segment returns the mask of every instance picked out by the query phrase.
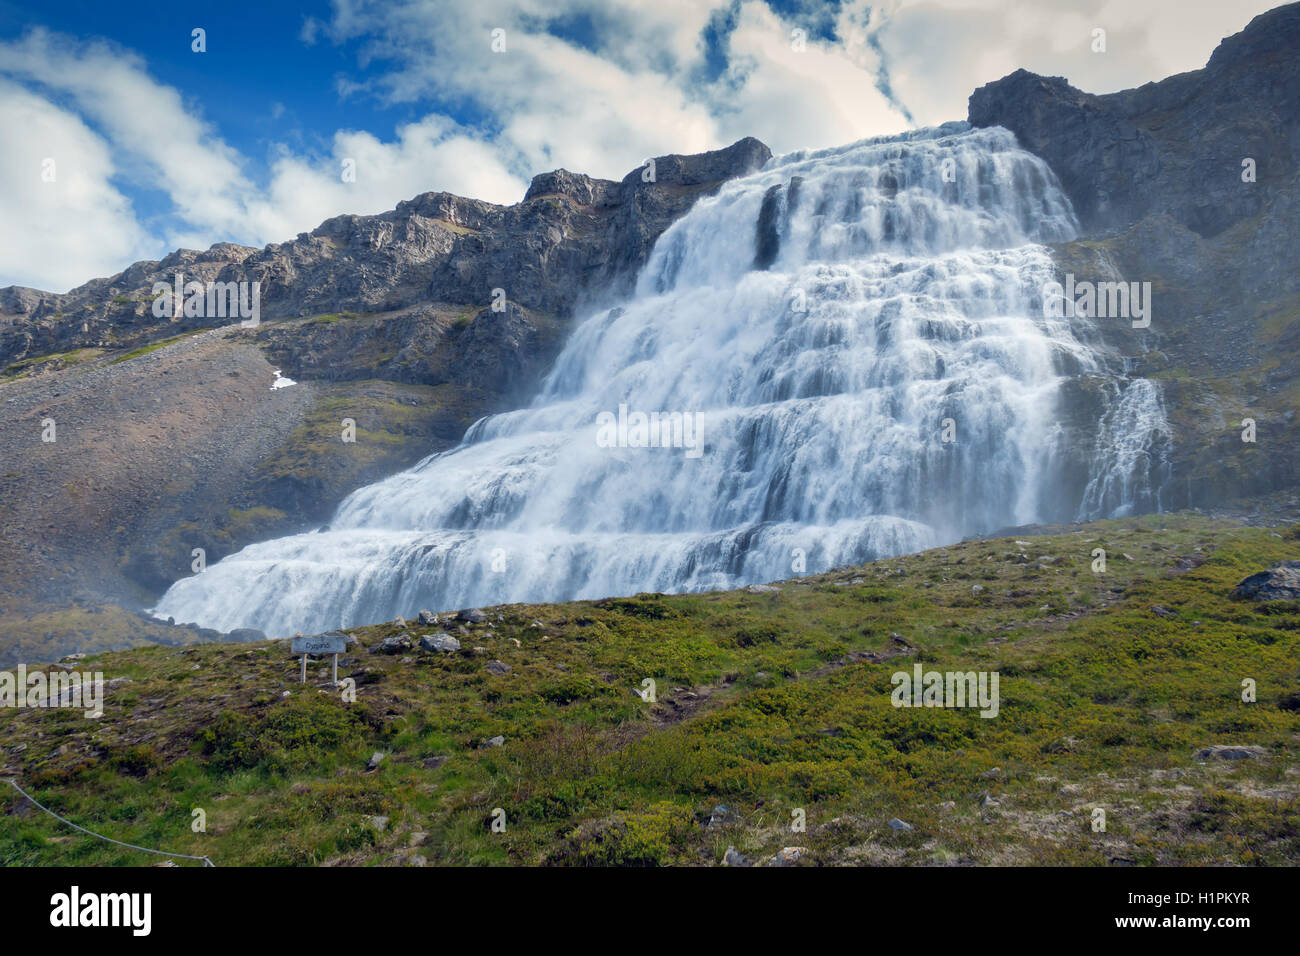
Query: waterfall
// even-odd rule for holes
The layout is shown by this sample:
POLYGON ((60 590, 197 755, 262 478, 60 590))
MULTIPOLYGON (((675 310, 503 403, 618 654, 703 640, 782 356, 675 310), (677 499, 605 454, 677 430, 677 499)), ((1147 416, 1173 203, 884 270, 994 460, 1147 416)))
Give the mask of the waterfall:
POLYGON ((530 407, 476 422, 459 446, 348 496, 325 530, 255 544, 172 586, 153 612, 225 630, 247 625, 277 636, 375 622, 427 608, 734 587, 922 549, 1010 525, 1119 513, 1148 503, 1145 448, 1164 420, 1156 386, 1127 381, 1097 345, 1090 319, 1046 317, 1041 288, 1054 277, 1047 243, 1073 238, 1077 221, 1051 170, 1003 129, 947 126, 774 159, 757 173, 725 184, 662 234, 627 301, 581 320, 530 407), (1077 375, 1102 377, 1122 399, 1097 427, 1089 474, 1082 476, 1060 416, 1062 381, 1077 375))

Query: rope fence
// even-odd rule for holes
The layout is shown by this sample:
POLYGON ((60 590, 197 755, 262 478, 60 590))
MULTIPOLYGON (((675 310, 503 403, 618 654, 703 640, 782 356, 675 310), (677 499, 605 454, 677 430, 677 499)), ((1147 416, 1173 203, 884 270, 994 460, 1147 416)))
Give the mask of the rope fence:
POLYGON ((134 845, 98 834, 74 823, 61 816, 40 803, 22 789, 15 780, 7 777, 7 782, 24 797, 34 805, 47 814, 79 831, 101 840, 124 847, 158 855, 198 861, 202 861, 205 867, 216 867, 207 856, 197 856, 167 852, 134 845))

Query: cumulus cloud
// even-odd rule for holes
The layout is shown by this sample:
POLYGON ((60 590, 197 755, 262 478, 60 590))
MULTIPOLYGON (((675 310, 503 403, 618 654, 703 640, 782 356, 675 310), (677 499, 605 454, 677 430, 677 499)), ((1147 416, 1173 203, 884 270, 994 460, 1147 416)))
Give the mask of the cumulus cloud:
POLYGON ((1278 5, 1275 0, 1237 0, 1230 4, 1184 0, 1062 0, 1050 4, 1013 3, 1008 0, 898 0, 878 7, 870 29, 896 92, 922 126, 965 117, 968 96, 977 87, 1021 68, 1045 75, 1065 76, 1073 85, 1088 92, 1100 94, 1131 88, 1178 73, 1202 68, 1221 38, 1240 31, 1252 17, 1278 5), (1105 30, 1105 52, 1093 52, 1093 30, 1105 30))
POLYGON ((74 114, 0 78, 0 128, 22 133, 6 138, 0 157, 0 222, 0 285, 19 284, 62 291, 93 276, 112 274, 131 262, 161 254, 162 246, 136 224, 129 201, 112 184, 115 168, 109 145, 74 114))
POLYGON ((62 289, 178 246, 203 247, 220 240, 256 245, 288 239, 339 213, 378 213, 419 192, 440 189, 504 204, 519 200, 531 175, 559 166, 616 179, 652 155, 718 148, 744 136, 758 136, 777 152, 824 147, 962 117, 972 89, 1021 67, 1066 78, 1091 93, 1125 88, 1202 66, 1221 37, 1239 30, 1270 1, 1062 0, 1050 7, 1007 0, 787 0, 776 9, 763 0, 336 0, 330 16, 304 19, 299 41, 310 46, 347 43, 358 49, 357 72, 333 80, 341 102, 363 97, 414 115, 387 139, 361 129, 311 130, 319 150, 272 143, 268 157, 254 161, 236 151, 182 92, 155 79, 143 57, 109 40, 71 38, 39 29, 0 44, 0 116, 29 134, 0 141, 0 172, 13 187, 0 191, 0 210, 8 227, 0 243, 0 281, 62 289), (161 192, 173 207, 161 226, 142 227, 127 197, 135 189, 161 192), (60 155, 58 190, 22 188, 41 157, 60 155), (1091 52, 1092 30, 1106 29, 1107 52, 1091 52), (504 30, 505 50, 494 53, 492 30, 504 30), (355 182, 339 175, 351 160, 355 182))

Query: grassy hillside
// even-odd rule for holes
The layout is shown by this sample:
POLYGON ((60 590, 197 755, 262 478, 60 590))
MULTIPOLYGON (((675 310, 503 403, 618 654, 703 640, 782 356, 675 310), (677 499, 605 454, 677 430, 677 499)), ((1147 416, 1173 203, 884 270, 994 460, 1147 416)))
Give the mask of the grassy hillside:
MULTIPOLYGON (((1069 533, 975 542, 780 583, 779 589, 489 608, 485 624, 446 626, 464 645, 455 655, 421 650, 416 639, 444 628, 391 624, 350 630, 358 642, 339 671, 357 680, 357 703, 342 702, 324 663, 311 666, 305 687, 285 644, 154 647, 97 655, 76 665, 131 680, 109 694, 102 719, 88 720, 79 711, 0 711, 3 770, 58 813, 110 837, 233 864, 718 864, 730 846, 760 864, 787 847, 803 847, 802 864, 1300 864, 1300 603, 1250 604, 1227 596, 1245 575, 1298 555, 1300 530, 1246 528, 1188 515, 1095 523, 1069 533), (972 709, 906 709, 892 706, 890 676, 919 662, 928 670, 998 671, 1001 710, 988 720, 972 709), (1197 760, 1197 751, 1216 743, 1258 745, 1265 755, 1238 761, 1197 760), (407 632, 415 646, 391 656, 372 652, 384 639, 407 632), (646 677, 657 682, 654 704, 633 693, 646 677), (1091 551, 1108 553, 1106 573, 1093 573, 1091 551), (206 834, 190 829, 195 807, 206 812, 206 834), (1245 678, 1256 681, 1258 701, 1240 699, 1245 678), (1094 808, 1106 810, 1105 832, 1093 830, 1094 808), (791 829, 802 809, 807 832, 791 829)), ((0 791, 0 864, 141 864, 154 859, 83 836, 30 807, 7 787, 0 791)))

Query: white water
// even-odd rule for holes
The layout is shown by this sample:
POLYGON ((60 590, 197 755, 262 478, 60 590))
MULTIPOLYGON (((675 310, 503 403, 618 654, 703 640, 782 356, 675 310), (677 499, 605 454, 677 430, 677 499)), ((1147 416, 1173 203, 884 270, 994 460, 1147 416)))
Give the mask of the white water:
POLYGON ((799 548, 809 572, 924 548, 1003 526, 1125 510, 1147 491, 1138 467, 1155 417, 1164 422, 1157 389, 1114 381, 1130 405, 1100 424, 1087 491, 1068 469, 1057 405, 1060 384, 1066 374, 1113 375, 1091 345, 1087 320, 1044 318, 1040 287, 1052 278, 1046 243, 1072 237, 1076 221, 1050 170, 1003 130, 950 126, 773 160, 763 171, 725 185, 661 236, 629 302, 591 315, 576 329, 531 408, 480 420, 459 447, 349 496, 325 530, 256 544, 171 587, 153 613, 225 630, 249 625, 275 636, 373 622, 427 608, 714 588, 791 577, 799 548), (633 411, 697 414, 705 445, 697 460, 680 448, 598 446, 596 418, 623 403, 633 411), (768 270, 755 269, 756 228, 766 191, 802 179, 779 193, 779 253, 768 270), (956 442, 942 441, 943 419, 953 419, 956 442), (954 160, 955 182, 943 182, 943 160, 954 160))

